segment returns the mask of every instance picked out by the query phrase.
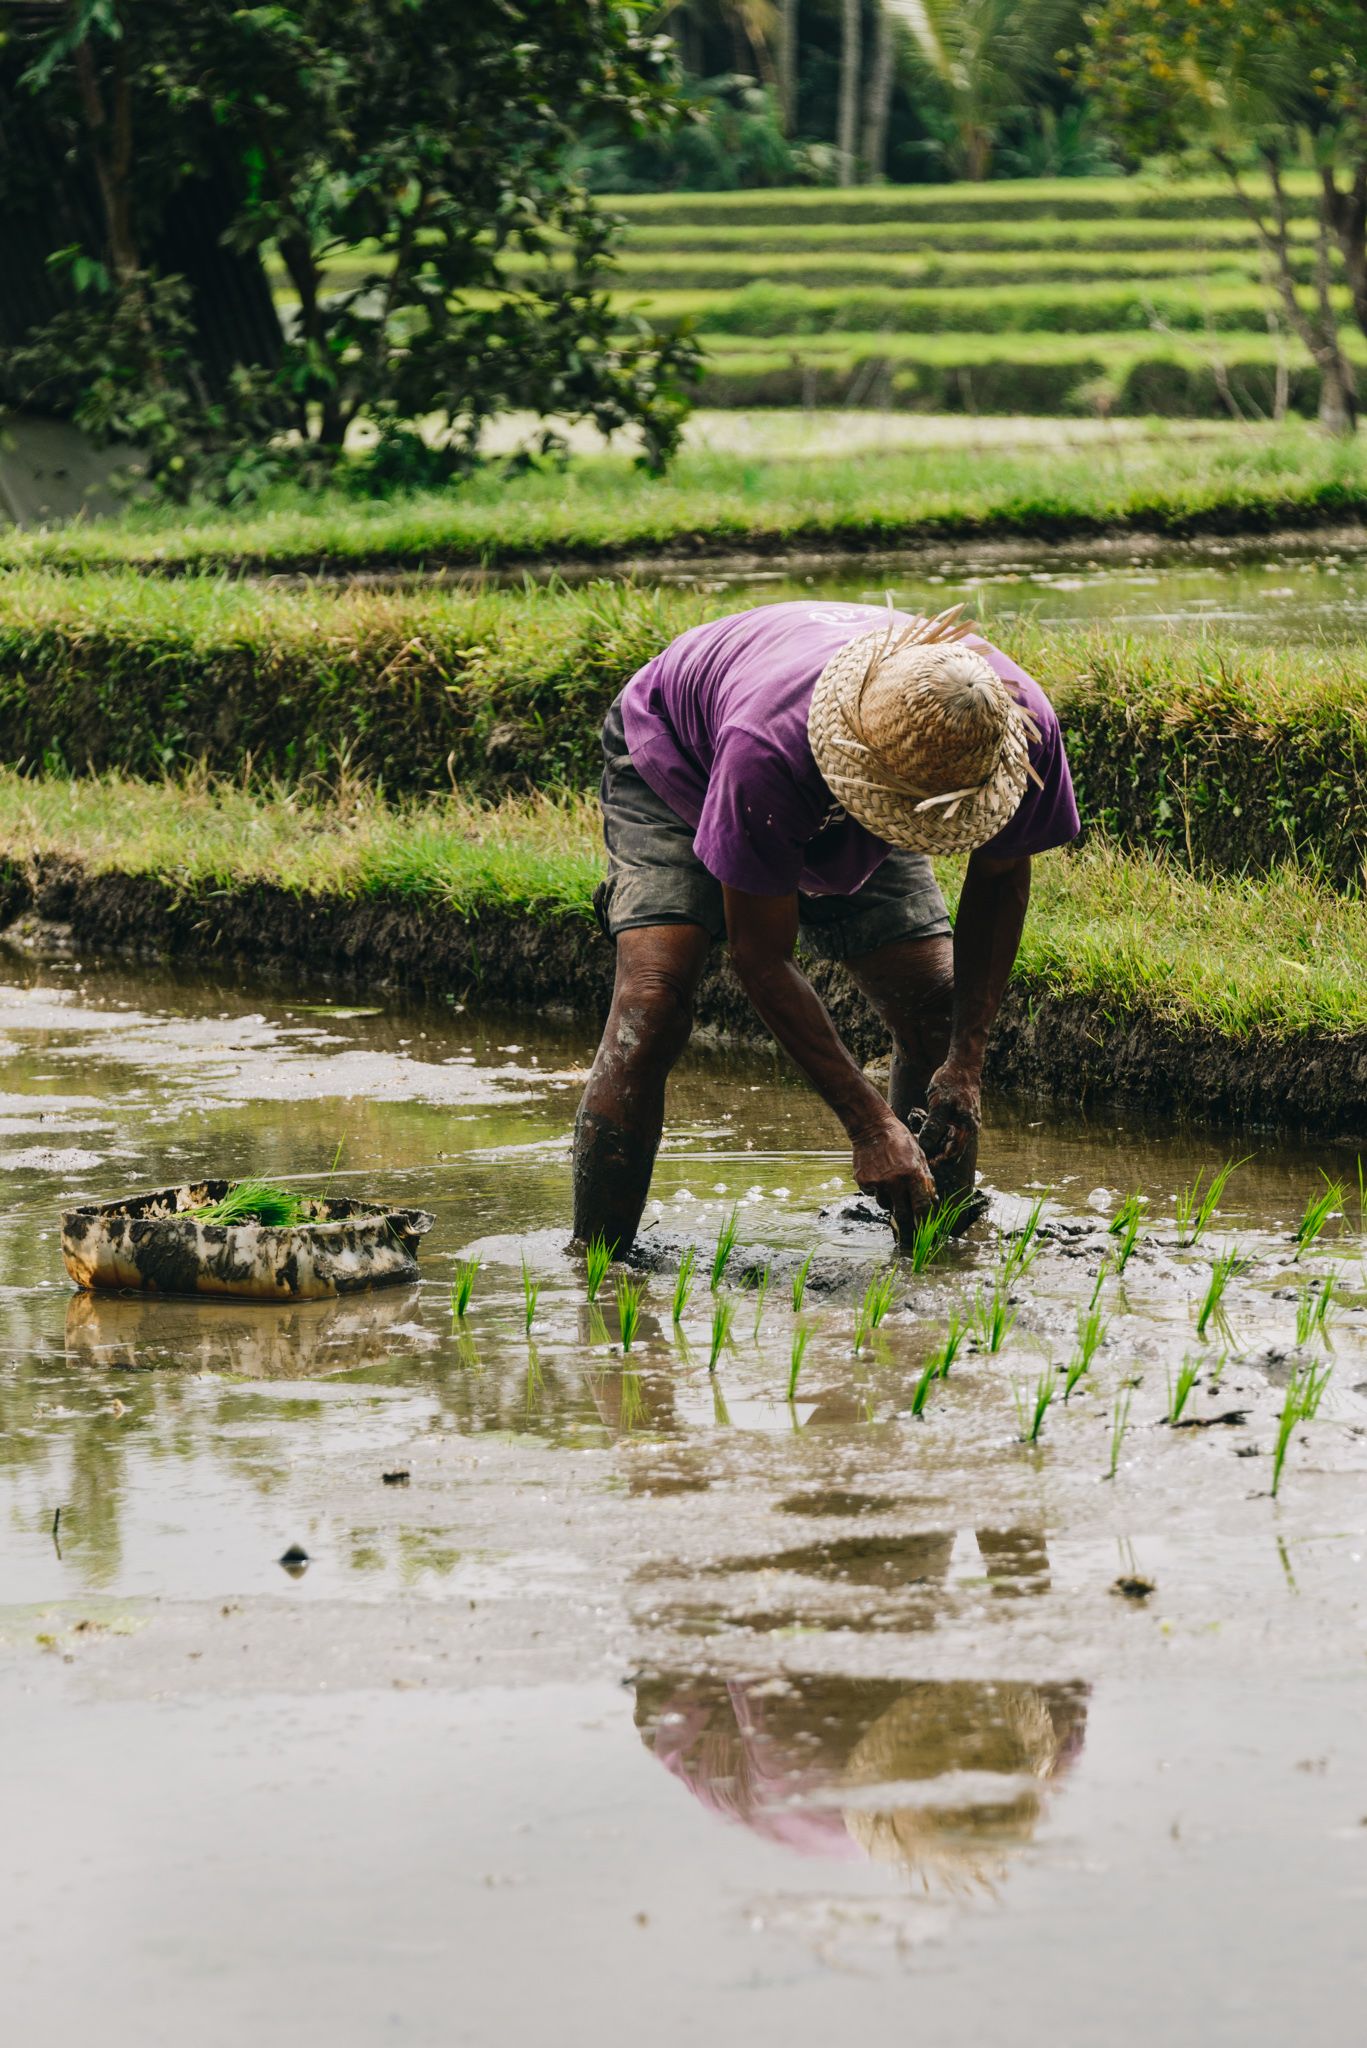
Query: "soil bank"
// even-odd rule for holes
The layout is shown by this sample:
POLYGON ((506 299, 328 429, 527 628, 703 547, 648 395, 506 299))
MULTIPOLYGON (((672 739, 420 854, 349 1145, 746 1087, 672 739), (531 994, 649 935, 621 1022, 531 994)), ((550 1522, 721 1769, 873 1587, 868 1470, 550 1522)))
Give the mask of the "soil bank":
MULTIPOLYGON (((360 898, 301 894, 255 881, 238 889, 180 884, 145 874, 95 872, 76 862, 41 856, 25 866, 0 863, 0 926, 13 928, 13 940, 72 946, 78 955, 193 961, 315 979, 358 990, 405 989, 464 1000, 602 1015, 611 996, 612 947, 582 915, 540 916, 488 907, 473 917, 383 892, 360 898)), ((1059 993, 1018 970, 1007 992, 989 1051, 987 1079, 996 1088, 1077 1104, 1111 1097, 1168 1115, 1252 1122, 1354 1141, 1367 1130, 1367 1034, 1323 1030, 1236 1038, 1206 1024, 1177 1025, 1137 1007, 1118 1008, 1094 997, 1059 993)), ((696 1014, 699 1028, 742 1044, 769 1040, 719 950, 700 985, 696 1014)), ((885 1052, 886 1032, 839 968, 815 963, 811 975, 847 1042, 865 1060, 885 1052)))

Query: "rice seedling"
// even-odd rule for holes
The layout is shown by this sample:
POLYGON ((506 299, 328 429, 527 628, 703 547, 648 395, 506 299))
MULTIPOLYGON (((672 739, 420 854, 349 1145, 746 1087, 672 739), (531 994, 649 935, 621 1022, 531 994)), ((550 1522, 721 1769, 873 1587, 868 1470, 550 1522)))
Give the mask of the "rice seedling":
POLYGON ((967 1191, 938 1203, 915 1222, 908 1242, 901 1247, 913 1273, 923 1272, 934 1262, 951 1238, 957 1225, 973 1198, 973 1191, 967 1191))
POLYGON ((477 1256, 460 1261, 456 1266, 451 1291, 451 1305, 453 1317, 458 1320, 463 1319, 467 1313, 481 1262, 477 1256))
POLYGON ((615 1294, 623 1352, 629 1354, 639 1326, 641 1307, 645 1286, 644 1279, 634 1279, 626 1273, 620 1273, 615 1284, 615 1294))
POLYGON ((911 1402, 911 1413, 913 1417, 920 1417, 924 1411, 931 1387, 941 1376, 937 1357, 932 1356, 925 1364, 914 1386, 911 1402))
POLYGON ((715 1373, 721 1351, 728 1342, 734 1317, 734 1303, 727 1297, 717 1296, 714 1302, 711 1325, 708 1373, 715 1373))
POLYGON ((1184 1409, 1198 1379, 1202 1361, 1188 1357, 1183 1360, 1174 1383, 1170 1370, 1168 1376, 1168 1394, 1169 1400, 1167 1420, 1170 1425, 1176 1425, 1180 1420, 1184 1409))
POLYGON ((811 1326, 804 1325, 796 1328, 793 1333, 790 1354, 790 1362, 787 1399, 791 1403, 795 1398, 798 1382, 811 1335, 811 1326))
POLYGON ((932 1354, 928 1363, 933 1366, 937 1377, 947 1378, 960 1349, 965 1333, 965 1324, 958 1310, 951 1312, 947 1325, 945 1337, 939 1349, 932 1354))
POLYGON ((1079 1309, 1077 1319, 1078 1343, 1078 1355, 1081 1359, 1083 1372, 1088 1370, 1105 1337, 1108 1326, 1107 1319, 1102 1316, 1098 1307, 1092 1304, 1085 1310, 1079 1309))
POLYGON ((807 1283, 816 1248, 814 1246, 806 1255, 792 1279, 791 1288, 791 1299, 794 1313, 801 1313, 807 1283))
POLYGON ((615 1241, 610 1247, 601 1232, 589 1242, 585 1252, 586 1293, 589 1303, 596 1302, 603 1282, 609 1269, 617 1248, 615 1241))
POLYGON ((1271 1495, 1275 1498, 1278 1493, 1284 1465, 1295 1429, 1301 1422, 1314 1419, 1333 1371, 1331 1366, 1317 1367, 1313 1361, 1295 1371, 1287 1386, 1274 1445, 1271 1495))
POLYGON ((1033 1202, 1022 1227, 1008 1239, 1001 1263, 1001 1283, 1006 1288, 1028 1271, 1040 1250, 1039 1227, 1046 1197, 1040 1194, 1033 1202))
POLYGON ((1296 1318, 1296 1340, 1298 1347, 1304 1347, 1317 1332, 1328 1339, 1328 1318, 1332 1304, 1335 1282, 1334 1275, 1329 1274, 1319 1288, 1310 1279, 1303 1282, 1297 1297, 1296 1318))
POLYGON ((734 1207, 721 1226, 712 1259, 710 1286, 714 1295, 720 1286, 739 1234, 738 1207, 734 1207))
POLYGON ((1133 1395, 1133 1387, 1126 1383, 1117 1390, 1112 1419, 1109 1465, 1105 1477, 1113 1481, 1116 1474, 1124 1438, 1129 1426, 1133 1395))
POLYGON ((1201 1169, 1192 1185, 1181 1190, 1177 1197, 1176 1211, 1180 1243, 1187 1246, 1194 1245, 1210 1224, 1222 1198, 1232 1173, 1247 1162, 1247 1155, 1244 1159, 1228 1161, 1214 1173, 1208 1186, 1202 1191, 1205 1169, 1201 1169))
POLYGON ((672 1321, 677 1327, 685 1313, 694 1282, 696 1262, 696 1248, 690 1244, 685 1250, 681 1258, 672 1296, 672 1321))
POLYGON ((974 1333, 982 1349, 991 1354, 999 1352, 1016 1320, 1016 1313, 1009 1305, 1005 1291, 999 1283, 987 1297, 980 1288, 975 1294, 972 1311, 974 1333))
POLYGON ((533 1278, 524 1253, 521 1263, 521 1272, 525 1312, 525 1330, 529 1335, 533 1325, 540 1288, 539 1282, 533 1278))
POLYGON ((1109 1254, 1102 1259, 1097 1275, 1089 1302, 1089 1309, 1095 1309, 1099 1302, 1106 1281, 1111 1271, 1109 1254))
POLYGON ((854 1349, 858 1353, 870 1331, 878 1328, 890 1308, 896 1284, 895 1272, 889 1271, 870 1279, 856 1314, 854 1349))
POLYGON ((1038 1441, 1046 1416, 1055 1396, 1057 1383, 1054 1367, 1046 1366, 1041 1372, 1032 1391, 1021 1383, 1013 1379, 1012 1390, 1017 1416, 1020 1441, 1024 1443, 1034 1443, 1038 1441))
POLYGON ((1325 1187, 1320 1193, 1310 1198, 1294 1235, 1297 1260, 1315 1244, 1332 1216, 1341 1211, 1345 1197, 1345 1191, 1340 1183, 1328 1181, 1327 1176, 1325 1187))
POLYGON ((1248 1268, 1250 1261, 1241 1255, 1237 1247, 1231 1246, 1213 1260, 1209 1282, 1198 1312, 1196 1326, 1198 1337, 1204 1337, 1208 1327, 1212 1322, 1223 1331, 1228 1328, 1223 1307, 1223 1297, 1229 1280, 1248 1268))
POLYGON ((1110 1233, 1117 1241, 1114 1250, 1115 1270, 1122 1275, 1135 1249, 1141 1230, 1146 1197, 1133 1191, 1125 1199, 1109 1226, 1110 1233))
POLYGON ((618 1425, 623 1431, 629 1432, 639 1427, 645 1416, 645 1406, 640 1376, 633 1368, 622 1373, 619 1389, 618 1425))
POLYGON ((212 1225, 225 1226, 253 1222, 272 1228, 288 1228, 297 1225, 308 1213, 308 1199, 262 1178, 248 1178, 231 1185, 217 1201, 191 1209, 185 1213, 198 1221, 212 1225))
POLYGON ((1356 1169, 1358 1196, 1359 1232, 1367 1231, 1367 1172, 1360 1154, 1356 1161, 1356 1169))
POLYGON ((756 1303, 753 1330, 754 1339, 758 1339, 765 1300, 771 1284, 772 1268, 767 1264, 759 1274, 755 1284, 756 1303))

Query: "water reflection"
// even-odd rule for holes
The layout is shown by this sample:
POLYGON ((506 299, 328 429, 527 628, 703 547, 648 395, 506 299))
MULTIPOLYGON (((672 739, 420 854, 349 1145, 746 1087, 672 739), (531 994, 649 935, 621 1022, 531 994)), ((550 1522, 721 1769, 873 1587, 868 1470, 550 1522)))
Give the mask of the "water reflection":
POLYGON ((202 1302, 161 1297, 73 1294, 66 1309, 65 1334, 68 1361, 80 1366, 139 1373, 172 1367, 249 1379, 322 1377, 387 1361, 397 1337, 437 1342, 418 1320, 419 1289, 407 1287, 310 1303, 215 1303, 207 1310, 202 1302))
POLYGON ((759 1682, 662 1670, 637 1679, 635 1718, 642 1742, 709 1812, 803 1855, 876 1861, 939 1893, 991 1890, 1005 1877, 1009 1856, 1033 1839, 1051 1792, 1080 1754, 1085 1737, 1088 1689, 1083 1683, 928 1681, 909 1682, 822 1675, 759 1682))

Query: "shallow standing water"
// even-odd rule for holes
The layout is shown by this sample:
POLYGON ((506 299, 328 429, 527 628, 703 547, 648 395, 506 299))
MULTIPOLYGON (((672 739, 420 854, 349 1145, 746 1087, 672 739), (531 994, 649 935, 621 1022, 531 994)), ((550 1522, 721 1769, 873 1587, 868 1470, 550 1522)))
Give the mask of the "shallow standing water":
POLYGON ((1091 2043, 1340 2041, 1357 2032, 1367 1877, 1367 1325, 1355 1202, 1298 1265, 1288 1235, 1322 1169, 1353 1173, 1353 1152, 994 1105, 984 1154, 993 1218, 930 1275, 899 1274, 893 1309, 856 1354, 853 1311, 889 1240, 845 1208, 847 1160, 822 1109, 770 1059, 698 1051, 673 1089, 642 1335, 624 1360, 610 1300, 595 1314, 563 1245, 567 1127, 592 1039, 588 1026, 291 1001, 266 991, 9 960, 0 964, 0 1518, 1 1950, 15 2038, 294 2043, 601 2041, 623 2027, 662 2040, 1091 2043), (297 1310, 74 1298, 61 1271, 54 1222, 63 1200, 213 1171, 326 1174, 341 1138, 337 1180, 436 1210, 419 1288, 297 1310), (956 1304, 969 1308, 1041 1192, 1042 1248, 1011 1290, 1015 1325, 996 1356, 968 1341, 918 1419, 910 1414, 920 1370, 956 1304), (1150 1218, 1125 1274, 1102 1282, 1106 1337, 1089 1375, 1022 1446, 1014 1401, 1072 1355, 1121 1194, 1144 1189, 1150 1218), (1295 1436, 1275 1502, 1269 1454, 1295 1350, 1296 1289, 1334 1269, 1342 1304, 1311 1352, 1334 1367, 1320 1415, 1295 1436), (733 1340, 709 1376, 705 1277, 675 1333, 669 1303, 680 1245, 709 1244, 731 1203, 741 1210, 733 1340), (1172 1199, 1202 1167, 1249 1151, 1205 1240, 1181 1248, 1172 1199), (1252 1262, 1230 1286, 1225 1329, 1200 1340, 1193 1321, 1214 1252, 1236 1242, 1252 1262), (814 1245, 803 1374, 788 1402, 792 1270, 814 1245), (484 1259, 467 1328, 454 1331, 447 1297, 455 1257, 473 1246, 484 1259), (1182 1429, 1163 1422, 1183 1357, 1201 1360, 1182 1429), (1108 1480, 1115 1399, 1129 1391, 1131 1422, 1108 1480), (519 1268, 524 1253, 541 1289, 528 1341, 519 1268), (754 1263, 775 1268, 755 1336, 754 1263))

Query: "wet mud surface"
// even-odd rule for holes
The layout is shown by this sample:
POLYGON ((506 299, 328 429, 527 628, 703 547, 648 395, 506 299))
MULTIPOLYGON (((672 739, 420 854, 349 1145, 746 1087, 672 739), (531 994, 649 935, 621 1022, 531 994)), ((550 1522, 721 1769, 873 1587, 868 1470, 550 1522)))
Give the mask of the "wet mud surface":
POLYGON ((600 2041, 629 2026, 662 2040, 1147 2043, 1353 2039, 1367 1977, 1360 1932, 1367 1868, 1367 1302, 1357 1188, 1300 1259, 1291 1236, 1310 1196, 1355 1165, 1343 1150, 991 1106, 982 1155, 990 1217, 927 1273, 898 1269, 887 1314, 854 1345, 864 1285, 888 1265, 888 1233, 852 1202, 836 1127, 769 1057, 698 1049, 679 1073, 650 1209, 640 1331, 624 1356, 612 1276, 593 1305, 565 1245, 569 1124, 592 1046, 589 1028, 433 1005, 348 1005, 208 980, 79 968, 8 961, 0 988, 0 1800, 0 1944, 15 2035, 283 2043, 600 2041), (436 1214, 415 1286, 312 1304, 208 1304, 74 1295, 60 1266, 61 1207, 211 1174, 323 1175, 343 1139, 335 1192, 396 1196, 436 1214), (1176 1200, 1201 1171, 1249 1151, 1202 1237, 1185 1245, 1176 1200), (1318 1413, 1293 1430, 1275 1500, 1272 1458, 1288 1385, 1312 1363, 1333 1367, 1318 1413), (710 1374, 711 1246, 733 1204, 740 1234, 720 1291, 735 1311, 710 1374), (921 1376, 956 1311, 969 1323, 951 1368, 914 1413, 921 1376), (1063 1379, 1094 1292, 1103 1327, 1093 1362, 1064 1402, 1063 1379), (1110 1225, 1130 1190, 1149 1198, 1123 1275, 1110 1225), (1196 1325, 1216 1257, 1243 1256, 1205 1333, 1196 1325), (671 1307, 680 1251, 696 1243, 701 1274, 677 1325, 671 1307), (1009 1330, 996 1353, 973 1327, 999 1283, 1009 1330), (457 1259, 482 1260, 467 1317, 450 1312, 457 1259), (1019 1440, 1041 1377, 1056 1389, 1036 1443, 1019 1440), (1037 1248, 1002 1271, 1039 1196, 1037 1248), (1296 1330, 1332 1274, 1325 1327, 1296 1330), (1175 1428, 1169 1419, 1184 1361, 1195 1375, 1175 1428), (794 1329, 811 1331, 789 1400, 794 1329), (528 1330, 522 1261, 539 1292, 528 1330), (791 1282, 813 1252, 800 1313, 791 1282))

